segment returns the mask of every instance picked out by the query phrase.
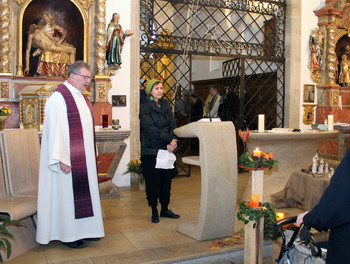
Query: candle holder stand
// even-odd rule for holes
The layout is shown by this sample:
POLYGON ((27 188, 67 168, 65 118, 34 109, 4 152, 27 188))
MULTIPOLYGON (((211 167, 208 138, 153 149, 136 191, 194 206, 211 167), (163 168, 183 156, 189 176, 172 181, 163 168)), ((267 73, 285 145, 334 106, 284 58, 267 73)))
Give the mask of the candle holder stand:
MULTIPOLYGON (((256 222, 252 222, 252 221, 245 225, 245 230, 244 251, 244 264, 263 264, 263 251, 264 229, 264 216, 258 220, 256 222), (254 224, 256 224, 254 229, 254 224)), ((263 185, 264 169, 260 170, 251 170, 252 174, 252 194, 259 194, 259 202, 263 202, 263 185)))

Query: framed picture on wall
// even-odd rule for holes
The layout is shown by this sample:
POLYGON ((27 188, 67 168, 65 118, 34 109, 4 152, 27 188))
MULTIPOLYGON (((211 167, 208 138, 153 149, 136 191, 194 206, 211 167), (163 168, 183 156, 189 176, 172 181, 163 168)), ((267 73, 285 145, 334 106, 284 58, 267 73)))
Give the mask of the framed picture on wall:
POLYGON ((315 102, 315 85, 309 84, 304 84, 303 97, 303 103, 309 103, 314 104, 315 102))
POLYGON ((126 105, 126 95, 112 95, 112 106, 115 107, 113 106, 120 107, 125 107, 126 105))

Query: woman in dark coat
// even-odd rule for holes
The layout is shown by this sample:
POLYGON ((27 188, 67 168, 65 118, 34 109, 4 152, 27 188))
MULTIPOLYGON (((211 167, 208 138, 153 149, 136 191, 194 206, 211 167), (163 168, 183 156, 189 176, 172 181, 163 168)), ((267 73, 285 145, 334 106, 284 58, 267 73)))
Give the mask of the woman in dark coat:
POLYGON ((159 222, 159 217, 157 208, 158 198, 161 205, 161 208, 160 217, 176 218, 174 219, 181 217, 167 208, 170 201, 171 180, 174 173, 174 169, 155 169, 156 157, 159 149, 167 150, 172 153, 177 147, 177 140, 173 131, 177 127, 173 117, 169 102, 162 98, 163 94, 163 86, 161 81, 155 78, 150 80, 147 85, 146 90, 149 99, 141 105, 140 114, 140 123, 142 132, 141 153, 142 169, 146 184, 146 194, 149 206, 152 208, 152 216, 151 220, 154 224, 159 222))
POLYGON ((341 162, 337 168, 332 178, 328 187, 325 191, 318 204, 309 212, 299 215, 297 223, 300 225, 302 222, 306 225, 314 228, 319 231, 325 231, 330 229, 330 234, 328 244, 326 264, 346 264, 350 263, 350 258, 347 251, 350 250, 350 147, 341 162))

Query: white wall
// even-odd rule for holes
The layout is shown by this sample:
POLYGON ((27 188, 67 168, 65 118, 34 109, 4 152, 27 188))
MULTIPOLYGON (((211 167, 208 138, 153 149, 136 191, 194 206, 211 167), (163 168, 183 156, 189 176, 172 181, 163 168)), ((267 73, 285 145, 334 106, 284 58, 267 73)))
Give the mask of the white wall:
MULTIPOLYGON (((309 38, 311 33, 313 29, 317 27, 318 19, 316 15, 312 12, 321 8, 325 5, 325 0, 312 0, 314 1, 306 0, 302 0, 302 8, 301 19, 302 19, 301 23, 302 27, 301 32, 301 53, 300 82, 301 80, 300 87, 300 128, 304 129, 311 128, 311 125, 305 125, 303 122, 303 118, 304 108, 302 103, 303 101, 303 90, 304 84, 315 84, 311 78, 311 72, 308 66, 310 58, 310 52, 308 42, 309 44, 309 38)), ((315 98, 317 98, 317 94, 315 94, 315 98)))
MULTIPOLYGON (((113 107, 112 114, 112 119, 120 119, 121 130, 130 130, 130 85, 131 87, 130 78, 130 37, 126 37, 122 52, 122 62, 121 69, 117 70, 115 75, 110 77, 112 85, 112 88, 108 92, 109 100, 110 104, 112 95, 126 95, 127 100, 126 107, 113 107)), ((120 16, 120 24, 124 31, 130 29, 131 21, 130 22, 131 14, 131 0, 106 0, 106 29, 111 19, 113 13, 118 13, 120 16)), ((126 165, 130 159, 130 144, 129 140, 126 140, 127 146, 123 156, 113 179, 113 183, 119 186, 130 186, 130 175, 122 175, 126 170, 126 165)), ((131 38, 136 36, 132 35, 131 38)))

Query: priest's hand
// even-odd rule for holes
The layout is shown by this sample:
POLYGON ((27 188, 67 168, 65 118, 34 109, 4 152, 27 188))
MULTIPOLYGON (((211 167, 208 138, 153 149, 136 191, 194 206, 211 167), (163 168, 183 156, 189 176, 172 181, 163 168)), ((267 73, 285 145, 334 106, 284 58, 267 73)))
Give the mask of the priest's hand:
POLYGON ((60 170, 66 174, 70 173, 71 169, 71 167, 61 162, 60 163, 60 170))

